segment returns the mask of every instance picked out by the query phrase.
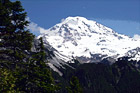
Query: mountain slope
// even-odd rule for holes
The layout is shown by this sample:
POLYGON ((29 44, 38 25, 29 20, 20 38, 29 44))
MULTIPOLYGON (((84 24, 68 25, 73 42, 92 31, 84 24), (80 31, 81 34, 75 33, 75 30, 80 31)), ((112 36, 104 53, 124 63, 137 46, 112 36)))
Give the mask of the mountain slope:
MULTIPOLYGON (((58 70, 60 69, 65 69, 64 65, 69 67, 73 69, 73 67, 66 63, 72 63, 73 62, 72 59, 66 56, 61 54, 55 49, 47 43, 44 42, 45 51, 46 55, 46 62, 49 62, 47 63, 50 67, 50 68, 54 69, 52 70, 56 72, 61 76, 64 74, 60 71, 58 70)), ((40 50, 38 50, 40 42, 37 38, 35 38, 33 43, 32 52, 37 52, 40 50)))
POLYGON ((137 40, 133 38, 123 35, 117 33, 111 29, 100 24, 96 22, 91 20, 87 20, 86 18, 82 17, 68 17, 60 23, 47 30, 46 29, 46 33, 39 36, 39 37, 43 37, 44 41, 44 42, 48 43, 60 53, 69 57, 75 57, 87 63, 90 62, 100 62, 102 59, 107 58, 111 58, 116 59, 120 57, 124 56, 128 53, 127 52, 140 46, 140 40, 137 40))

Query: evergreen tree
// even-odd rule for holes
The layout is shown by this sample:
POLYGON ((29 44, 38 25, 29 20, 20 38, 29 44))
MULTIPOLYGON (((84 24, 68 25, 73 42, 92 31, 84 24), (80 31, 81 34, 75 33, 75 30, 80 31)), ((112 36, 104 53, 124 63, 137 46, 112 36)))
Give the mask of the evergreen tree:
POLYGON ((70 81, 70 86, 66 89, 68 89, 68 93, 83 93, 83 92, 78 79, 77 77, 73 76, 70 81))
POLYGON ((30 50, 32 46, 32 42, 34 37, 26 28, 29 22, 25 20, 26 16, 26 12, 24 12, 24 10, 21 5, 20 1, 11 2, 10 0, 0 0, 0 33, 0 61, 1 61, 0 65, 6 65, 10 63, 6 63, 10 61, 13 66, 16 66, 18 63, 23 61, 23 59, 25 59, 26 52, 24 51, 30 51, 30 50))
POLYGON ((39 52, 36 54, 35 54, 33 58, 35 59, 32 61, 36 62, 36 66, 35 71, 36 69, 35 75, 39 78, 35 78, 37 83, 36 84, 38 88, 38 92, 47 93, 51 93, 56 91, 58 87, 59 86, 56 86, 50 70, 49 71, 49 67, 47 65, 45 60, 46 58, 45 59, 46 54, 44 50, 44 46, 42 38, 38 39, 40 40, 40 45, 39 43, 40 48, 40 52, 39 52))
POLYGON ((20 90, 23 91, 30 93, 55 93, 53 92, 57 91, 58 87, 55 83, 53 78, 51 72, 48 67, 45 60, 45 54, 46 56, 44 49, 42 38, 40 40, 40 45, 39 43, 40 49, 39 47, 39 52, 34 53, 31 58, 30 58, 28 62, 26 62, 26 69, 22 70, 20 74, 19 72, 17 86, 20 86, 20 90), (22 82, 22 86, 21 84, 22 82))

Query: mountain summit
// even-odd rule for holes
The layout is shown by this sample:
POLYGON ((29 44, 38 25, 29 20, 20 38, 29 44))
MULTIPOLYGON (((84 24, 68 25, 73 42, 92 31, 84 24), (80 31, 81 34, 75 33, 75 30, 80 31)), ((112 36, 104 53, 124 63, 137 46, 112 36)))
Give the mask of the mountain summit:
MULTIPOLYGON (((39 36, 39 37, 43 37, 44 42, 46 42, 48 43, 60 53, 69 57, 75 57, 87 63, 90 62, 98 62, 106 58, 116 59, 123 56, 128 55, 128 52, 137 48, 140 47, 140 41, 125 35, 119 34, 111 29, 103 25, 96 22, 97 21, 87 20, 86 18, 77 16, 79 17, 69 17, 65 19, 63 19, 61 23, 57 24, 46 31, 46 33, 39 36)), ((137 56, 137 59, 140 58, 140 56, 137 56)), ((134 58, 133 58, 134 60, 136 59, 134 58)))

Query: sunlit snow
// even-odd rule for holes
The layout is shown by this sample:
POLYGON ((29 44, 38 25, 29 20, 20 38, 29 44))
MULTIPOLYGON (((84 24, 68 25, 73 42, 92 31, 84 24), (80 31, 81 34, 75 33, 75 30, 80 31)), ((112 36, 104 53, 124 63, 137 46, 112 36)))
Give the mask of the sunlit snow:
MULTIPOLYGON (((91 56, 91 54, 98 54, 107 55, 107 57, 112 57, 117 55, 117 59, 119 57, 125 56, 128 51, 134 49, 138 47, 140 47, 140 39, 132 38, 129 37, 124 35, 119 34, 112 30, 112 29, 102 25, 96 22, 91 20, 87 20, 86 18, 82 17, 69 17, 65 19, 61 22, 62 23, 57 24, 53 27, 47 30, 46 30, 45 34, 40 35, 39 37, 43 37, 45 40, 45 42, 47 42, 62 54, 71 57, 80 57, 82 56, 90 58, 91 56)), ((138 57, 135 59, 140 59, 140 55, 135 56, 138 57)))

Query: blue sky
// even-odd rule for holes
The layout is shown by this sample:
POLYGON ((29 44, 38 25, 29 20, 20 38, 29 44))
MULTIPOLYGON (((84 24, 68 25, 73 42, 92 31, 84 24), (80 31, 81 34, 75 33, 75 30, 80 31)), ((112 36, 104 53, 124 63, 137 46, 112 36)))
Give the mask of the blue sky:
MULTIPOLYGON (((36 23, 36 25, 45 29, 47 29, 60 22, 60 20, 69 16, 80 16, 88 18, 86 19, 94 20, 102 24, 111 28, 117 32, 131 36, 135 35, 133 34, 139 34, 140 36, 140 0, 19 0, 21 1, 23 6, 28 14, 28 16, 32 22, 36 23)), ((38 35, 38 32, 36 31, 35 30, 34 34, 38 35)), ((14 1, 16 0, 11 0, 14 1)))

